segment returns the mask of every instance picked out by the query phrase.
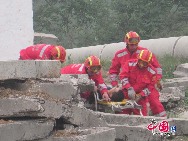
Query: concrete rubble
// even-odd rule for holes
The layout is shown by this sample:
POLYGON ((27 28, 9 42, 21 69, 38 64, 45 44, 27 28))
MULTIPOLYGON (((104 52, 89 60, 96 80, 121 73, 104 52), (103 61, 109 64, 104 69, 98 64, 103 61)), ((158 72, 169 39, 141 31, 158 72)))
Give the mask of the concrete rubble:
POLYGON ((46 139, 38 140, 39 141, 98 141, 111 140, 115 140, 115 135, 116 137, 115 130, 113 128, 103 127, 93 127, 91 128, 90 128, 82 130, 60 130, 56 132, 50 137, 46 139))
POLYGON ((34 35, 34 44, 52 44, 56 45, 58 43, 58 39, 55 35, 51 34, 39 33, 35 32, 34 35))
MULTIPOLYGON (((60 75, 59 71, 61 66, 59 61, 13 61, 8 61, 4 62, 0 62, 0 107, 0 141, 60 141, 106 141, 104 140, 113 141, 142 141, 144 140, 153 141, 161 139, 161 136, 157 135, 153 135, 153 133, 147 129, 147 126, 154 120, 159 123, 164 121, 168 121, 170 125, 175 125, 178 131, 174 134, 179 136, 188 135, 188 120, 184 118, 165 118, 149 116, 145 117, 132 115, 121 115, 90 110, 85 107, 85 102, 80 97, 79 93, 89 90, 94 90, 94 82, 88 79, 87 75, 60 75), (10 69, 9 71, 5 71, 5 68, 12 68, 13 63, 15 65, 14 69, 10 69)), ((176 78, 164 82, 164 88, 160 93, 160 101, 166 105, 171 105, 168 103, 177 103, 181 101, 185 98, 185 91, 187 87, 186 77, 176 78)))
POLYGON ((184 63, 186 64, 182 64, 178 66, 177 67, 175 71, 173 73, 175 77, 184 77, 188 76, 188 63, 184 63))
POLYGON ((47 137, 53 130, 55 122, 56 121, 51 119, 47 119, 31 120, 33 119, 23 121, 18 119, 18 120, 15 121, 11 120, 1 120, 0 123, 0 141, 18 141, 33 140, 47 137))
POLYGON ((166 79, 163 85, 165 87, 183 87, 188 88, 188 77, 178 77, 180 78, 166 79))
POLYGON ((160 93, 160 100, 162 103, 170 101, 178 101, 184 99, 185 95, 185 88, 183 87, 165 87, 167 88, 163 88, 163 89, 160 93))

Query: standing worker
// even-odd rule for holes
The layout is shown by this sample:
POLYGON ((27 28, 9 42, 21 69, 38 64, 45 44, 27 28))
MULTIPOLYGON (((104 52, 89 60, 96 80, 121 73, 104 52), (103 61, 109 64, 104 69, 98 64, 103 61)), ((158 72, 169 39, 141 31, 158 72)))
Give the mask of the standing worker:
MULTIPOLYGON (((137 59, 132 59, 127 61, 124 65, 120 74, 120 79, 122 83, 122 90, 126 99, 136 100, 138 103, 138 104, 142 106, 142 114, 145 116, 147 116, 147 106, 146 108, 147 98, 148 96, 152 95, 156 96, 157 94, 159 97, 159 92, 156 90, 155 85, 158 79, 156 70, 150 63, 152 59, 152 54, 150 51, 146 50, 142 50, 138 56, 137 59)), ((140 114, 138 109, 124 109, 122 113, 127 114, 131 114, 131 112, 132 112, 137 115, 139 115, 140 114)), ((153 102, 155 102, 156 106, 155 108, 158 109, 158 107, 157 103, 161 103, 160 102, 158 98, 157 99, 153 99, 153 102)))
MULTIPOLYGON (((113 87, 118 86, 119 76, 120 71, 122 68, 124 63, 129 60, 132 59, 136 59, 141 50, 147 50, 147 49, 140 46, 138 46, 138 45, 140 41, 140 37, 136 32, 132 31, 129 31, 125 36, 124 41, 126 44, 126 48, 123 49, 116 52, 114 58, 112 59, 112 63, 109 70, 109 75, 111 84, 113 87)), ((148 97, 149 105, 150 103, 150 108, 154 116, 166 116, 166 113, 162 104, 160 103, 153 102, 153 99, 155 99, 159 97, 158 95, 151 95, 148 97), (157 105, 160 105, 159 108, 156 108, 157 105)), ((162 77, 162 70, 160 65, 154 54, 153 53, 152 59, 150 63, 156 70, 157 72, 158 81, 156 83, 157 88, 161 90, 162 88, 160 81, 162 77)))

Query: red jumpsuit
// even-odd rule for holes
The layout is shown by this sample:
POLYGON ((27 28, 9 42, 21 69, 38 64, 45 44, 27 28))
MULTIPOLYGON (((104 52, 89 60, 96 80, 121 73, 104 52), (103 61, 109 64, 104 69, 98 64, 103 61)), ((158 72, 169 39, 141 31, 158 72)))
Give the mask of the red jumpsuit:
MULTIPOLYGON (((96 74, 89 74, 86 72, 86 68, 85 68, 84 64, 73 64, 66 66, 62 68, 61 69, 61 74, 88 74, 89 79, 91 79, 96 83, 94 84, 98 87, 98 91, 99 90, 102 95, 103 93, 108 91, 107 88, 106 84, 104 82, 101 72, 100 72, 96 74)), ((84 96, 83 97, 87 99, 89 97, 88 93, 84 96)))
MULTIPOLYGON (((147 49, 139 46, 138 46, 136 51, 132 54, 131 55, 127 48, 125 48, 116 52, 114 57, 112 61, 112 64, 109 70, 111 84, 112 86, 116 86, 118 83, 118 76, 120 72, 120 69, 122 69, 123 64, 127 61, 131 59, 136 59, 138 54, 139 54, 141 50, 145 50, 147 49)), ((164 108, 163 106, 159 100, 154 100, 159 98, 159 94, 157 93, 154 94, 150 94, 148 97, 148 99, 150 106, 150 108, 153 114, 153 115, 158 116, 166 116, 166 111, 165 113, 164 108), (156 108, 157 107, 159 108, 156 108)), ((156 68, 157 74, 157 78, 160 80, 162 77, 162 70, 160 65, 153 53, 151 65, 156 68)), ((156 91, 158 90, 153 90, 156 91)))
MULTIPOLYGON (((140 94, 142 97, 138 102, 139 105, 142 105, 142 112, 144 116, 147 116, 147 108, 146 104, 147 100, 146 98, 152 93, 155 95, 159 95, 158 91, 155 88, 155 84, 157 80, 156 69, 151 65, 150 65, 146 68, 140 69, 137 64, 138 59, 134 59, 130 60, 124 64, 122 71, 120 74, 120 79, 122 83, 122 87, 126 99, 129 99, 127 92, 127 90, 128 88, 133 87, 136 93, 136 94, 140 94)), ((124 109, 122 113, 126 114, 130 114, 130 112, 132 112, 137 115, 139 115, 139 110, 137 109, 124 109)), ((157 106, 156 108, 158 108, 157 106)))
MULTIPOLYGON (((137 55, 139 54, 141 50, 145 50, 147 49, 139 46, 138 46, 136 51, 132 54, 129 52, 127 48, 125 48, 116 52, 114 57, 112 61, 112 64, 109 70, 111 84, 112 86, 116 86, 118 83, 118 76, 120 72, 120 69, 122 69, 123 64, 127 61, 131 59, 137 59, 137 55)), ((157 74, 159 79, 163 78, 162 77, 162 71, 161 67, 159 63, 153 53, 152 59, 152 63, 151 61, 152 66, 154 66, 157 70, 157 74)))
POLYGON ((38 44, 36 45, 30 46, 25 49, 22 49, 20 52, 20 60, 49 60, 51 56, 50 57, 51 49, 53 49, 55 46, 47 44, 38 44))

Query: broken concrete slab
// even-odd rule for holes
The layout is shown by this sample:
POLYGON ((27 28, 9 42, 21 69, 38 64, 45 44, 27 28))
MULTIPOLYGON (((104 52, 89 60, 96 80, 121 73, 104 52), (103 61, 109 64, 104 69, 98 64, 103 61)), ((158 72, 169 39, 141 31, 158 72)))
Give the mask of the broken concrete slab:
POLYGON ((34 44, 50 44, 57 45, 58 38, 54 35, 52 34, 38 33, 35 32, 34 35, 34 44))
POLYGON ((55 98, 65 99, 66 100, 70 100, 73 98, 79 97, 78 93, 79 94, 86 91, 94 91, 95 84, 93 80, 88 79, 88 75, 82 74, 78 75, 74 75, 64 74, 66 75, 61 75, 60 78, 46 79, 40 79, 44 81, 43 83, 41 80, 41 82, 36 84, 32 86, 31 90, 34 91, 39 91, 44 92, 55 98), (48 81, 49 82, 45 82, 47 79, 48 81))
POLYGON ((164 87, 176 87, 185 86, 183 87, 188 88, 188 77, 182 77, 180 78, 166 79, 164 83, 163 82, 164 87))
POLYGON ((3 98, 5 99, 0 99, 0 117, 15 117, 20 116, 18 117, 27 116, 33 114, 35 115, 37 112, 40 112, 41 108, 38 103, 35 102, 30 100, 19 98, 3 98))
POLYGON ((131 140, 140 141, 146 140, 149 141, 157 141, 161 139, 161 136, 156 134, 154 136, 151 130, 150 132, 147 128, 147 127, 151 122, 154 118, 157 123, 162 123, 160 122, 167 121, 169 124, 169 132, 172 136, 172 133, 170 129, 171 126, 176 126, 176 132, 177 130, 179 131, 174 134, 179 136, 188 135, 188 129, 187 131, 188 125, 188 120, 176 118, 171 119, 173 118, 168 119, 164 117, 145 116, 145 117, 133 115, 120 115, 116 114, 102 113, 98 112, 101 116, 106 122, 108 127, 117 129, 116 130, 116 140, 128 140, 133 141, 131 140))
POLYGON ((173 72, 175 78, 176 77, 188 77, 188 63, 184 63, 186 64, 181 64, 177 66, 176 70, 173 72))
POLYGON ((102 127, 94 127, 92 128, 80 129, 77 131, 73 131, 67 130, 69 131, 64 130, 60 130, 58 131, 52 136, 47 139, 37 140, 40 141, 107 141, 114 141, 115 139, 115 130, 114 128, 102 127))
MULTIPOLYGON (((50 95, 51 97, 56 98, 67 100, 71 100, 73 96, 77 94, 77 90, 72 84, 68 83, 40 83, 38 86, 39 89, 38 90, 42 92, 44 92, 50 95)), ((37 90, 36 88, 35 90, 37 90)))
MULTIPOLYGON (((34 81, 30 88, 27 86, 22 89, 26 90, 23 92, 35 92, 34 94, 38 93, 39 97, 35 95, 29 96, 25 93, 28 98, 24 98, 30 101, 33 106, 25 107, 26 102, 22 105, 24 108, 23 109, 16 107, 18 111, 12 111, 13 118, 16 115, 24 115, 30 117, 35 117, 39 118, 43 117, 56 118, 56 119, 61 118, 65 119, 73 127, 77 126, 85 128, 94 127, 106 127, 115 128, 118 132, 116 135, 116 140, 123 140, 127 139, 132 140, 157 140, 158 136, 155 137, 151 132, 147 130, 147 126, 152 118, 155 118, 157 121, 166 120, 166 118, 149 117, 145 117, 128 115, 123 115, 107 114, 86 109, 83 105, 85 105, 80 101, 76 101, 72 97, 77 94, 78 87, 81 87, 83 91, 86 91, 91 85, 91 89, 93 89, 94 84, 89 82, 86 74, 82 79, 80 75, 64 75, 59 78, 46 79, 43 78, 37 81, 34 81), (66 88, 66 92, 61 98, 61 91, 64 91, 66 88), (49 95, 42 96, 41 94, 43 91, 49 95), (68 99, 64 99, 64 95, 68 99), (70 94, 68 91, 71 89, 70 94), (66 94, 72 95, 70 96, 66 94), (30 107, 34 106, 34 108, 30 107)), ((179 89, 173 88, 165 88, 162 92, 171 93, 175 93, 179 92, 179 89)), ((73 139, 72 135, 71 137, 58 138, 56 137, 51 140, 58 140, 56 141, 64 140, 68 141, 73 139)), ((94 139, 85 137, 87 136, 82 136, 82 137, 75 138, 79 140, 94 139)), ((12 92, 13 96, 17 96, 17 92, 12 92)), ((104 139, 102 132, 99 139, 104 139)), ((184 134, 185 127, 183 126, 178 130, 183 129, 184 134)), ((14 103, 13 101, 12 106, 15 107, 14 103)), ((184 123, 179 121, 176 123, 184 123)), ((15 105, 22 104, 22 100, 21 103, 15 105)), ((92 138, 93 136, 96 134, 92 134, 92 138)), ((79 92, 82 90, 80 88, 79 92)), ((10 105, 5 105, 8 107, 10 105)), ((181 92, 180 95, 181 98, 181 92)), ((10 98, 16 98, 12 97, 10 98)), ((6 109, 3 110, 6 111, 6 109)))
POLYGON ((65 101, 64 103, 60 101, 43 99, 44 98, 32 97, 28 97, 28 96, 26 97, 8 98, 0 99, 0 107, 1 105, 0 113, 0 117, 22 117, 26 116, 33 117, 39 117, 56 118, 60 118, 62 115, 66 117, 70 117, 71 115, 70 111, 71 103, 67 104, 65 101), (11 107, 13 108, 10 108, 11 107))
POLYGON ((144 124, 150 123, 153 118, 155 118, 156 121, 165 120, 166 118, 167 117, 162 117, 146 116, 133 115, 119 114, 114 114, 99 112, 95 112, 95 114, 96 114, 104 120, 106 120, 104 121, 108 124, 110 124, 123 125, 121 124, 132 126, 136 126, 144 124))
POLYGON ((59 78, 60 76, 60 74, 61 62, 57 60, 39 60, 41 61, 36 61, 35 65, 37 74, 37 77, 35 78, 59 78))
POLYGON ((41 105, 44 110, 45 111, 43 111, 39 113, 38 112, 38 116, 43 117, 49 117, 58 119, 59 118, 63 116, 65 117, 69 117, 71 116, 71 112, 70 109, 72 105, 71 102, 66 102, 68 103, 64 102, 64 103, 60 101, 47 100, 46 99, 44 104, 41 104, 41 105))
POLYGON ((60 61, 50 60, 20 60, 16 61, 0 61, 0 80, 14 79, 18 79, 35 78, 51 78, 60 77, 60 69, 61 65, 60 61))
POLYGON ((185 97, 185 93, 184 95, 185 91, 185 87, 184 86, 180 86, 176 87, 174 86, 172 87, 165 87, 159 92, 164 93, 172 93, 173 95, 177 95, 183 97, 181 98, 185 97))
MULTIPOLYGON (((166 118, 154 117, 142 117, 144 121, 143 123, 142 120, 135 120, 135 123, 138 122, 137 125, 132 126, 124 124, 126 122, 122 122, 122 118, 119 123, 118 125, 118 123, 114 126, 112 121, 109 125, 109 127, 116 127, 117 138, 121 138, 122 140, 123 136, 122 135, 118 136, 118 131, 119 129, 122 133, 122 125, 126 126, 127 128, 126 132, 124 129, 124 132, 128 138, 128 139, 132 140, 136 140, 140 141, 145 140, 151 141, 159 139, 158 138, 157 136, 153 136, 152 132, 150 131, 148 132, 147 126, 151 123, 151 119, 156 119, 154 120, 158 123, 164 122, 162 121, 167 121, 169 124, 169 132, 171 135, 173 134, 171 130, 171 126, 176 126, 176 130, 175 135, 178 136, 188 135, 188 129, 187 131, 188 125, 188 120, 186 119, 176 118, 164 119, 166 118), (135 134, 130 132, 135 132, 137 130, 138 133, 135 133, 137 136, 138 138, 137 139, 133 136, 130 135, 135 134), (149 119, 150 118, 150 121, 147 122, 147 118, 149 119), (143 133, 141 132, 142 130, 143 132, 143 133), (140 134, 140 137, 138 137, 139 136, 140 134), (141 121, 141 125, 140 123, 141 121), (128 134, 129 132, 130 134, 128 134), (121 123, 123 124, 120 124, 121 123), (148 136, 145 136, 146 135, 148 136)), ((109 123, 108 120, 107 123, 109 123)), ((131 121, 128 122, 131 123, 131 121)), ((131 120, 133 121, 132 118, 131 120)))
POLYGON ((9 80, 4 81, 1 85, 2 86, 7 88, 7 89, 9 88, 13 90, 24 91, 27 93, 27 91, 33 92, 36 93, 45 93, 54 98, 67 100, 71 100, 77 93, 78 88, 72 85, 71 83, 65 82, 58 83, 57 80, 58 79, 60 81, 57 77, 56 81, 51 81, 49 80, 47 81, 43 79, 38 80, 40 81, 32 80, 28 80, 24 82, 17 80, 7 81, 9 80))
POLYGON ((72 106, 71 110, 71 114, 72 114, 68 120, 69 121, 72 123, 81 127, 101 127, 99 126, 105 127, 106 125, 106 123, 104 119, 99 115, 94 112, 94 111, 87 109, 82 105, 74 105, 76 106, 72 106))
POLYGON ((17 141, 34 140, 44 138, 48 136, 53 130, 54 125, 55 121, 51 119, 39 119, 41 120, 36 120, 18 121, 13 121, 2 123, 1 121, 0 126, 0 140, 3 141, 17 141))
POLYGON ((65 81, 73 84, 73 85, 78 87, 80 91, 80 93, 87 91, 94 91, 94 88, 95 84, 93 80, 89 79, 87 74, 77 74, 79 75, 73 74, 61 74, 60 80, 61 79, 63 81, 65 81))
POLYGON ((179 113, 179 118, 186 119, 187 119, 188 115, 188 111, 186 111, 184 112, 180 114, 179 113))
POLYGON ((153 135, 151 131, 147 130, 145 126, 133 126, 125 125, 122 123, 121 125, 111 124, 108 125, 108 127, 113 128, 115 128, 116 132, 116 139, 114 140, 121 141, 158 141, 162 138, 161 137, 157 135, 153 135))
POLYGON ((177 101, 181 100, 185 98, 185 92, 184 87, 165 87, 167 88, 163 88, 163 89, 160 93, 160 98, 159 98, 162 103, 164 102, 168 102, 168 101, 172 102, 173 101, 177 101))
POLYGON ((66 82, 71 83, 75 86, 77 86, 77 79, 79 78, 76 78, 79 76, 77 75, 63 74, 61 74, 60 78, 61 79, 57 81, 62 82, 66 82), (76 77, 73 76, 78 76, 76 77))
POLYGON ((79 90, 80 88, 80 93, 87 91, 94 91, 95 87, 95 82, 93 80, 89 79, 87 74, 85 75, 78 75, 78 81, 77 82, 79 90))

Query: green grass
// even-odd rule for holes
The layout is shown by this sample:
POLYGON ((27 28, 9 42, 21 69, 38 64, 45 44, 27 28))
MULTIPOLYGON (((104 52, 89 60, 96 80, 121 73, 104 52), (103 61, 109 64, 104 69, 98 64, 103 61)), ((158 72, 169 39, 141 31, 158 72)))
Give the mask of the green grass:
POLYGON ((103 78, 107 78, 108 76, 108 71, 111 65, 111 59, 104 59, 106 60, 102 59, 101 62, 102 68, 102 72, 103 78))
POLYGON ((188 58, 182 57, 174 57, 170 55, 165 55, 165 56, 158 58, 159 63, 160 63, 163 70, 163 79, 166 79, 173 78, 173 73, 176 69, 177 66, 184 63, 188 63, 188 58))

